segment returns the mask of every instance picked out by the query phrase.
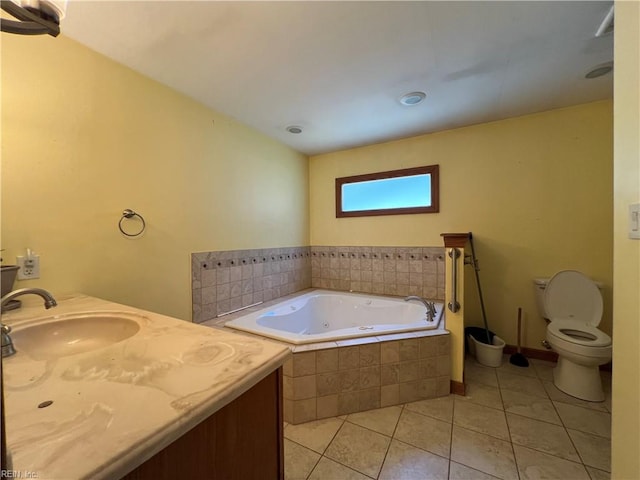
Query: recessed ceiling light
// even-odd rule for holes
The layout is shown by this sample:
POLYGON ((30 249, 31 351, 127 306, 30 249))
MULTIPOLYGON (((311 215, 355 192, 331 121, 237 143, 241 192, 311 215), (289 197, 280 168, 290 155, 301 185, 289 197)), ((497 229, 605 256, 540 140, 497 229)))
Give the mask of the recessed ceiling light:
POLYGON ((298 134, 302 133, 302 127, 293 125, 291 125, 286 127, 286 131, 293 134, 298 134))
POLYGON ((613 66, 612 61, 608 63, 604 64, 595 67, 586 74, 585 78, 589 79, 593 79, 605 75, 609 73, 613 70, 613 66))
POLYGON ((399 101, 402 105, 409 106, 414 106, 419 104, 423 102, 426 96, 427 95, 423 92, 416 91, 418 92, 414 92, 408 93, 402 96, 399 101))

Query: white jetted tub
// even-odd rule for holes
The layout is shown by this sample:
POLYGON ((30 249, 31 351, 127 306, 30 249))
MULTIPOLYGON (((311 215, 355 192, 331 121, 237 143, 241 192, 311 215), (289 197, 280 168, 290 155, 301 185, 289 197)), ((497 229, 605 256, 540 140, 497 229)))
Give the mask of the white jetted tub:
POLYGON ((422 303, 415 301, 405 301, 401 298, 395 298, 320 290, 316 290, 303 295, 229 321, 224 326, 295 344, 302 344, 340 340, 350 338, 374 336, 413 331, 434 330, 439 327, 444 305, 436 302, 436 316, 432 322, 427 319, 426 308, 422 303))

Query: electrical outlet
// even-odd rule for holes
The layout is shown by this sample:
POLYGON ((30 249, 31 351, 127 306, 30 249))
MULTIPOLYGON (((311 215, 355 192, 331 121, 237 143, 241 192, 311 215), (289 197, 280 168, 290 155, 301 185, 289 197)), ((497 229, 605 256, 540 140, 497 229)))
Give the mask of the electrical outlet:
POLYGON ((17 274, 17 279, 20 280, 35 279, 40 278, 40 268, 39 255, 33 255, 33 254, 28 257, 24 256, 16 256, 17 264, 20 268, 17 274))

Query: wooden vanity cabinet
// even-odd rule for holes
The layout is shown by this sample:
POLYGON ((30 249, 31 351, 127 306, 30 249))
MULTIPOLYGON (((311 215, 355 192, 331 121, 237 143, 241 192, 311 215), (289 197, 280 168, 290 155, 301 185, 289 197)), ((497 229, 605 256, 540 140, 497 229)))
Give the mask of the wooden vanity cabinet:
POLYGON ((173 480, 177 479, 202 480, 275 480, 284 478, 282 394, 282 369, 279 368, 242 395, 221 409, 125 476, 123 480, 173 480))

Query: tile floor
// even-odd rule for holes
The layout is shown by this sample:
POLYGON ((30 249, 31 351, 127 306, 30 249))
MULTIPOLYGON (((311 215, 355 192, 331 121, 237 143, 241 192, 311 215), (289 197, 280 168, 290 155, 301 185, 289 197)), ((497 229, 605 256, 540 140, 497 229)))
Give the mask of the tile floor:
POLYGON ((556 389, 552 382, 553 363, 531 360, 528 369, 511 365, 506 354, 501 368, 483 367, 468 357, 465 363, 467 387, 466 397, 452 395, 301 424, 285 426, 285 479, 334 480, 364 480, 369 479, 400 480, 421 479, 479 480, 496 478, 507 479, 525 479, 598 480, 610 478, 610 429, 611 413, 610 375, 603 373, 603 384, 608 396, 604 403, 589 403, 571 397, 556 389))

